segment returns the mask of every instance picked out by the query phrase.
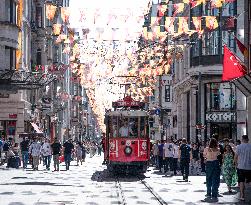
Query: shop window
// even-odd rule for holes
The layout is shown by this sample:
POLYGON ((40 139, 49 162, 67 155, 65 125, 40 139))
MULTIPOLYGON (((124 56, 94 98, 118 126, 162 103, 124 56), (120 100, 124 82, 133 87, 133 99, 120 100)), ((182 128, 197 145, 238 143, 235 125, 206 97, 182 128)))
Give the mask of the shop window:
POLYGON ((207 101, 206 99, 207 110, 232 110, 236 109, 236 96, 235 89, 234 85, 233 85, 229 83, 211 83, 206 85, 206 95, 207 101))
POLYGON ((9 47, 6 46, 5 49, 5 57, 6 69, 13 70, 17 69, 16 68, 16 49, 9 47))
POLYGON ((43 26, 43 14, 42 16, 43 11, 42 7, 36 7, 36 25, 38 28, 42 28, 43 26))
POLYGON ((8 121, 7 126, 7 135, 10 135, 14 136, 15 135, 16 127, 16 121, 8 121))
POLYGON ((8 22, 12 24, 17 24, 17 5, 15 1, 13 0, 7 0, 5 6, 6 4, 5 12, 6 10, 7 17, 6 15, 7 21, 8 22))
POLYGON ((177 126, 177 115, 174 115, 173 118, 173 127, 176 128, 177 126))

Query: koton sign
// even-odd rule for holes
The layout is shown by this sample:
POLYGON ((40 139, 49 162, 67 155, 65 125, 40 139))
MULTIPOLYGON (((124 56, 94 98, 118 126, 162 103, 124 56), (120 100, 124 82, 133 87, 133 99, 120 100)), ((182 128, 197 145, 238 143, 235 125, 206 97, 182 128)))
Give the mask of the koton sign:
POLYGON ((236 120, 236 113, 232 112, 216 112, 214 113, 207 113, 206 116, 206 121, 209 122, 232 122, 236 120))

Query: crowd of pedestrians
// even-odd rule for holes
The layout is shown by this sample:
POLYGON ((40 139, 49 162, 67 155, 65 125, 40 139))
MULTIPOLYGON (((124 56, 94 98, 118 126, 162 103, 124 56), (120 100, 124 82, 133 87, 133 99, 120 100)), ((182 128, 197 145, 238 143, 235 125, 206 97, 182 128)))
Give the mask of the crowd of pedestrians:
POLYGON ((247 135, 243 135, 241 141, 237 139, 236 143, 230 139, 225 139, 219 142, 213 137, 207 142, 203 143, 201 142, 190 144, 185 138, 180 140, 175 141, 171 139, 167 139, 166 141, 158 141, 153 144, 152 149, 152 162, 160 172, 166 175, 182 175, 185 182, 188 182, 188 178, 190 174, 195 175, 206 175, 206 185, 207 191, 205 201, 217 201, 219 195, 220 179, 221 175, 228 188, 228 193, 233 193, 232 188, 238 184, 240 191, 240 201, 244 200, 245 192, 245 183, 251 183, 251 144, 249 143, 249 139, 247 135))
POLYGON ((100 156, 102 150, 101 146, 94 142, 86 141, 82 142, 78 141, 74 141, 71 139, 66 140, 62 145, 56 137, 52 143, 51 143, 48 138, 41 138, 35 137, 31 140, 26 137, 19 143, 14 143, 12 137, 5 141, 2 139, 0 139, 0 165, 4 165, 6 162, 7 168, 18 168, 21 166, 26 170, 29 164, 33 170, 38 170, 41 163, 44 166, 46 170, 50 170, 52 159, 54 166, 54 171, 59 171, 59 164, 63 162, 65 163, 66 170, 69 170, 71 161, 76 160, 77 166, 82 165, 85 160, 87 154, 90 154, 90 157, 93 157, 97 152, 100 156))

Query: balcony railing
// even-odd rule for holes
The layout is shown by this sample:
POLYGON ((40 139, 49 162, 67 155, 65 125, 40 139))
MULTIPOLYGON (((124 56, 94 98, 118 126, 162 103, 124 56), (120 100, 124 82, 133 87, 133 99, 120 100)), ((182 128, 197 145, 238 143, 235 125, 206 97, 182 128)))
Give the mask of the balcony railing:
POLYGON ((28 72, 24 71, 12 70, 3 70, 5 71, 0 71, 0 89, 13 90, 27 90, 36 89, 40 88, 49 84, 54 80, 56 80, 56 76, 51 74, 41 73, 28 72))

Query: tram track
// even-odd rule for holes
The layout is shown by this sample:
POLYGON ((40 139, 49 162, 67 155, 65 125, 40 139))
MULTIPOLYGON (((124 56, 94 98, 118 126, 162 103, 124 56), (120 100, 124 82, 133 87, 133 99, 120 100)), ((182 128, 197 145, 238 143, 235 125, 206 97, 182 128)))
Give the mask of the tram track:
POLYGON ((138 178, 140 181, 149 191, 159 203, 161 205, 167 205, 167 202, 164 201, 161 196, 158 195, 158 193, 156 193, 152 187, 140 177, 138 175, 138 178))
MULTIPOLYGON (((167 205, 167 202, 164 201, 161 196, 158 195, 150 185, 139 176, 136 176, 138 180, 149 192, 160 205, 167 205)), ((117 194, 118 202, 119 204, 126 205, 128 204, 122 187, 121 182, 118 175, 117 177, 116 175, 115 180, 115 185, 117 194)))
POLYGON ((119 200, 119 204, 125 205, 127 204, 126 201, 125 196, 123 192, 121 184, 118 176, 116 176, 115 181, 115 186, 117 190, 117 196, 119 200))

